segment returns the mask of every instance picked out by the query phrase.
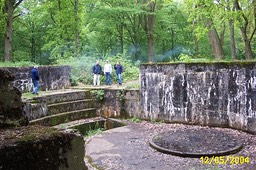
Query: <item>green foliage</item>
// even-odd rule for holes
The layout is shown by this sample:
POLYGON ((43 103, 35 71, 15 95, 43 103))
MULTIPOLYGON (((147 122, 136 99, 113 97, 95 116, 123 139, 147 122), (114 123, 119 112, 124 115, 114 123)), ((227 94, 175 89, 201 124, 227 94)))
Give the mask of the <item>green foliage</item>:
POLYGON ((189 56, 185 54, 180 54, 179 56, 179 60, 182 61, 187 62, 191 61, 192 58, 189 56))
POLYGON ((136 117, 132 117, 131 119, 127 119, 133 122, 137 123, 141 122, 141 119, 140 119, 136 117))
POLYGON ((35 64, 35 63, 28 61, 21 61, 19 62, 0 62, 0 67, 14 67, 29 66, 34 66, 35 64))
MULTIPOLYGON (((138 80, 139 78, 139 61, 137 61, 136 65, 132 64, 132 61, 130 60, 131 56, 127 56, 126 53, 121 54, 119 53, 115 56, 106 57, 106 59, 108 59, 112 65, 112 68, 118 61, 122 64, 123 68, 123 71, 122 76, 123 82, 126 82, 132 80, 138 80)), ((116 74, 114 69, 113 68, 112 77, 116 78, 116 74)))
MULTIPOLYGON (((80 82, 86 84, 92 84, 93 82, 93 75, 92 70, 93 66, 97 60, 96 57, 88 57, 86 56, 77 58, 73 57, 68 59, 60 59, 56 62, 60 65, 69 65, 72 67, 71 76, 71 81, 73 85, 77 85, 79 81, 80 82)), ((139 67, 134 65, 131 60, 129 60, 130 56, 128 56, 125 54, 117 54, 116 56, 112 56, 101 58, 103 59, 98 59, 103 71, 105 60, 109 59, 111 66, 112 64, 113 72, 112 70, 113 83, 117 82, 116 81, 116 74, 114 68, 114 63, 115 65, 118 60, 121 63, 124 69, 122 76, 124 82, 131 80, 138 80, 139 78, 139 67)), ((105 76, 101 76, 101 83, 105 82, 105 76)))
POLYGON ((164 123, 164 120, 150 119, 150 122, 154 124, 159 124, 164 123))
POLYGON ((92 90, 91 93, 95 98, 97 102, 98 101, 102 102, 104 99, 104 90, 92 90))
POLYGON ((117 94, 117 98, 123 105, 125 101, 125 92, 122 88, 122 90, 119 90, 117 94))
POLYGON ((89 57, 82 57, 78 58, 72 57, 73 58, 65 59, 61 59, 57 60, 57 63, 60 65, 69 65, 72 67, 71 74, 71 81, 73 85, 75 85, 79 82, 86 84, 92 84, 93 80, 92 68, 95 63, 96 60, 93 59, 89 57))
POLYGON ((86 133, 86 137, 91 137, 101 133, 105 130, 104 128, 100 128, 99 123, 100 122, 95 122, 95 125, 93 129, 89 124, 89 129, 86 133))
POLYGON ((102 133, 104 129, 100 128, 96 128, 98 129, 92 129, 87 132, 86 137, 90 137, 94 136, 98 134, 101 134, 102 133))
MULTIPOLYGON (((71 76, 73 85, 82 82, 86 84, 92 84, 92 78, 90 70, 96 59, 103 63, 107 58, 110 59, 112 65, 119 59, 124 66, 125 70, 123 74, 124 81, 138 78, 138 69, 132 63, 139 61, 146 61, 148 53, 147 33, 142 28, 143 23, 142 18, 149 13, 139 1, 127 0, 81 0, 77 1, 63 0, 59 1, 47 0, 40 1, 36 0, 28 0, 21 3, 15 10, 15 21, 13 24, 13 37, 12 41, 14 62, 25 62, 29 61, 39 64, 55 64, 62 60, 69 61, 74 69, 71 76)), ((155 21, 154 25, 155 55, 154 61, 165 61, 176 60, 181 53, 198 58, 207 58, 212 57, 212 50, 207 35, 208 31, 214 27, 220 33, 223 29, 223 47, 227 61, 230 60, 230 42, 228 25, 230 20, 234 20, 234 26, 237 55, 237 59, 245 59, 245 46, 240 29, 246 24, 244 17, 248 19, 247 37, 251 37, 251 46, 254 53, 256 54, 254 29, 255 25, 253 12, 254 8, 253 1, 240 0, 241 10, 233 10, 233 0, 228 1, 196 0, 188 0, 180 1, 166 0, 164 1, 156 1, 156 7, 154 11, 155 21), (205 26, 209 20, 213 24, 209 27, 205 26)), ((4 11, 4 1, 0 0, 0 34, 0 55, 4 57, 4 44, 6 24, 6 14, 4 11)), ((100 79, 104 81, 105 76, 100 79)), ((117 76, 113 73, 113 77, 117 76)), ((188 60, 184 58, 181 60, 188 60)))
POLYGON ((70 80, 71 86, 77 86, 79 82, 79 77, 74 76, 76 75, 71 74, 70 76, 70 80))
POLYGON ((139 89, 140 88, 140 84, 139 83, 135 83, 135 84, 126 85, 126 89, 139 89))

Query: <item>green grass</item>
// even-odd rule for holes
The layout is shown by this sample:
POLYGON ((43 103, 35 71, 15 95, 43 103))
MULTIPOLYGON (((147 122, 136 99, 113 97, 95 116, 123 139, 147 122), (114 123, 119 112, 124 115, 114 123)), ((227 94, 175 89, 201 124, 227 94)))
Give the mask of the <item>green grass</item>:
POLYGON ((127 120, 137 123, 141 122, 141 119, 137 118, 138 117, 134 117, 130 119, 127 120))
POLYGON ((92 129, 88 131, 86 137, 91 137, 97 135, 97 134, 101 134, 104 130, 103 128, 99 128, 95 129, 92 129))

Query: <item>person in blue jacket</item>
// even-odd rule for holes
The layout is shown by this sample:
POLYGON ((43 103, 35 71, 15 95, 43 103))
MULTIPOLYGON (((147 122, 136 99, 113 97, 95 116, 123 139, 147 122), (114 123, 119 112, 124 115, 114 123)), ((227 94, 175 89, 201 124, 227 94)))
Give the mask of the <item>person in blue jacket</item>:
POLYGON ((34 94, 38 95, 39 83, 40 78, 39 75, 38 70, 38 66, 34 66, 31 71, 31 75, 33 86, 34 86, 32 94, 34 94))
POLYGON ((122 85, 122 78, 123 68, 119 61, 114 65, 114 69, 116 70, 117 80, 119 85, 122 85))
POLYGON ((99 85, 100 85, 100 75, 102 71, 102 67, 100 66, 99 61, 96 61, 96 64, 94 65, 92 70, 94 75, 93 82, 94 87, 96 84, 99 85))

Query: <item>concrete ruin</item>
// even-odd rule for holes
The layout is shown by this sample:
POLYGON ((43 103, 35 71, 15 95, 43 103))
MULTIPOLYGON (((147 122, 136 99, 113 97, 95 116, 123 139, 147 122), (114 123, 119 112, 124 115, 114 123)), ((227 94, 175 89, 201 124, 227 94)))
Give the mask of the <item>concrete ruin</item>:
POLYGON ((221 63, 191 63, 185 64, 181 63, 169 64, 145 64, 140 66, 140 77, 141 83, 140 96, 141 110, 142 108, 141 118, 148 119, 155 119, 162 120, 174 123, 181 123, 203 125, 209 126, 228 127, 245 131, 256 133, 256 63, 252 62, 247 62, 227 63, 223 62, 221 63))

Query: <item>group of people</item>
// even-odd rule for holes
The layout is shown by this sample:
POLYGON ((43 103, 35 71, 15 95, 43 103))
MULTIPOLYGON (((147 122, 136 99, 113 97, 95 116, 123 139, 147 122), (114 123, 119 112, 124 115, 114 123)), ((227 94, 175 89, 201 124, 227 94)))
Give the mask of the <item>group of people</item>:
MULTIPOLYGON (((94 65, 92 70, 94 75, 93 81, 93 85, 96 86, 96 85, 100 85, 100 76, 102 72, 102 68, 98 61, 97 60, 95 65, 94 65)), ((112 76, 112 66, 109 62, 109 60, 106 60, 103 71, 105 76, 106 76, 106 85, 111 85, 112 83, 112 79, 111 74, 112 76)), ((122 76, 123 68, 120 62, 119 61, 114 65, 115 73, 116 71, 117 80, 119 85, 122 85, 122 76)))
MULTIPOLYGON (((38 66, 34 66, 31 71, 31 77, 33 85, 34 86, 32 94, 38 95, 39 83, 39 79, 40 79, 38 71, 38 66)), ((102 68, 98 61, 96 61, 96 63, 93 67, 93 75, 94 73, 93 83, 94 87, 96 85, 100 85, 100 76, 102 72, 102 68)), ((106 85, 111 85, 112 83, 112 76, 111 78, 112 72, 112 67, 108 60, 106 60, 106 62, 104 66, 104 71, 103 69, 104 74, 106 77, 106 85)), ((117 80, 119 85, 122 85, 122 78, 123 68, 120 62, 119 61, 114 65, 115 73, 116 71, 117 80)))

